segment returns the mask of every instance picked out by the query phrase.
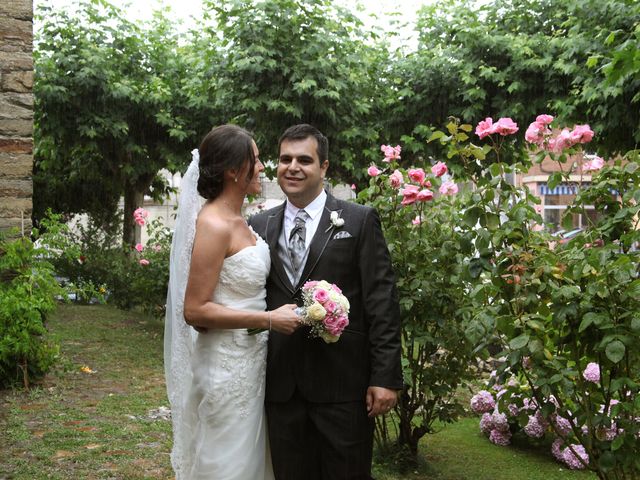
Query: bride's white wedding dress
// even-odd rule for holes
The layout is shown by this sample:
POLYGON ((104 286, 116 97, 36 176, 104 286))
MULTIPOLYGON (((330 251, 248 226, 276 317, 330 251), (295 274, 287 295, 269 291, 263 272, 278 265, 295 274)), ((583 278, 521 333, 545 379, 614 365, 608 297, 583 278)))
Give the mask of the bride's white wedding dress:
MULTIPOLYGON (((192 381, 186 391, 181 433, 182 439, 174 439, 184 449, 174 460, 180 461, 178 478, 193 480, 252 480, 273 479, 270 456, 267 445, 266 421, 264 414, 265 374, 268 332, 248 336, 246 329, 224 330, 211 330, 196 337, 191 359, 192 381)), ((234 309, 264 311, 266 307, 265 298, 265 285, 270 266, 269 247, 255 232, 256 245, 247 247, 224 260, 213 301, 234 309)))

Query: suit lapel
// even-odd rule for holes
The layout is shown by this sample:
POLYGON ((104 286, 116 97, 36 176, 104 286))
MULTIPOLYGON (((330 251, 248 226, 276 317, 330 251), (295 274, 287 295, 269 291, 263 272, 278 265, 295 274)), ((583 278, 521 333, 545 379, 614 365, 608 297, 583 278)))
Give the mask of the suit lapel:
POLYGON ((310 245, 307 259, 301 276, 297 286, 296 290, 300 288, 307 280, 310 274, 316 266, 328 243, 334 231, 335 226, 330 222, 330 215, 332 211, 342 212, 342 210, 337 208, 337 203, 335 198, 328 194, 319 224, 310 245))
POLYGON ((286 202, 284 202, 278 209, 268 216, 265 235, 266 236, 265 240, 269 246, 270 252, 272 269, 273 269, 283 285, 293 293, 294 289, 283 266, 278 253, 278 246, 279 238, 282 232, 284 217, 284 213, 286 202))

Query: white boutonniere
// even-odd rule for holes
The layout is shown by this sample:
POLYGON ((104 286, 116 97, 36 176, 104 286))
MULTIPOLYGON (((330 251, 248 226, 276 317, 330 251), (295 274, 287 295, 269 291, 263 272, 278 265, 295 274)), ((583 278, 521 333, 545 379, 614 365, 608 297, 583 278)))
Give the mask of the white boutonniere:
POLYGON ((330 220, 331 224, 327 229, 325 232, 329 231, 332 227, 339 228, 343 226, 345 222, 343 218, 340 217, 340 213, 337 211, 331 211, 330 216, 330 220))

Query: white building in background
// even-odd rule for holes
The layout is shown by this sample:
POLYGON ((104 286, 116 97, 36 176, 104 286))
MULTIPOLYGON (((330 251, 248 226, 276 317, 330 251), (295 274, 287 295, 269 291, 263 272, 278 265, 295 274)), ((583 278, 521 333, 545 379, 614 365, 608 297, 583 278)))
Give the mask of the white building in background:
MULTIPOLYGON (((154 201, 151 197, 145 196, 143 207, 149 212, 148 222, 157 219, 169 228, 173 230, 177 208, 177 201, 182 177, 180 173, 172 174, 168 170, 163 170, 159 173, 164 177, 169 186, 176 189, 176 193, 172 193, 162 203, 154 201)), ((250 215, 276 206, 284 201, 285 196, 275 179, 271 180, 263 174, 261 179, 262 187, 261 195, 251 201, 245 200, 244 211, 245 215, 250 215)), ((334 186, 326 181, 325 187, 327 191, 336 197, 343 200, 351 200, 355 198, 355 193, 348 185, 340 184, 334 186)), ((145 228, 142 228, 141 241, 143 245, 147 242, 148 236, 145 228)), ((123 208, 123 202, 121 201, 118 208, 123 208)))

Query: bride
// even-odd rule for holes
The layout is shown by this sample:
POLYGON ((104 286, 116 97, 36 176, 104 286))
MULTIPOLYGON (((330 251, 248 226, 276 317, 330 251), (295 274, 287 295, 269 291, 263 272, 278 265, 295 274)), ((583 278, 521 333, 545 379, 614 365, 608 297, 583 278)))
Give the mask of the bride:
POLYGON ((170 274, 165 325, 165 373, 172 414, 174 440, 171 458, 177 480, 240 480, 273 478, 266 434, 263 402, 264 392, 267 332, 248 336, 246 328, 269 329, 290 335, 299 325, 294 303, 270 312, 265 311, 265 283, 271 266, 268 245, 249 228, 240 212, 246 195, 261 193, 259 175, 264 169, 255 143, 248 131, 233 125, 224 125, 212 129, 204 138, 183 179, 170 260, 170 274), (201 208, 200 195, 207 200, 201 208))

